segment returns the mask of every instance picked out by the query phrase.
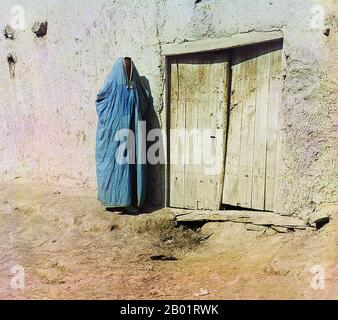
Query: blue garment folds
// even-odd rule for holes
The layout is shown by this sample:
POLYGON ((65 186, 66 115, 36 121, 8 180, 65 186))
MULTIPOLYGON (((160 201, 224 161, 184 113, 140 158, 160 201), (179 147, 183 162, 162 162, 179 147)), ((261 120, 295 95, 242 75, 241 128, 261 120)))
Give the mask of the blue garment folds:
POLYGON ((98 124, 96 138, 96 168, 98 188, 98 198, 103 205, 111 207, 142 206, 145 197, 146 185, 146 131, 144 117, 150 101, 150 96, 149 92, 142 83, 139 75, 133 63, 131 65, 130 79, 128 79, 124 58, 120 57, 115 63, 101 90, 98 93, 96 101, 96 107, 98 118, 98 124))

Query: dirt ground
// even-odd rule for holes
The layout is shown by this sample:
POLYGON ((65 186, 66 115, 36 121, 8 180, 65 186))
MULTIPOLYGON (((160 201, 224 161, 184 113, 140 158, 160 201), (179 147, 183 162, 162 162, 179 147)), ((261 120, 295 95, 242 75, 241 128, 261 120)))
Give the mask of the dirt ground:
POLYGON ((285 233, 275 233, 268 230, 248 231, 245 224, 214 222, 192 228, 176 225, 169 208, 135 215, 106 211, 96 199, 96 195, 87 190, 32 184, 16 183, 0 185, 0 299, 223 299, 317 299, 338 298, 337 222, 335 218, 318 230, 308 230, 285 233), (160 254, 173 260, 152 260, 160 254), (12 281, 18 276, 18 269, 24 276, 20 282, 12 281), (16 288, 15 283, 25 283, 23 287, 16 288))

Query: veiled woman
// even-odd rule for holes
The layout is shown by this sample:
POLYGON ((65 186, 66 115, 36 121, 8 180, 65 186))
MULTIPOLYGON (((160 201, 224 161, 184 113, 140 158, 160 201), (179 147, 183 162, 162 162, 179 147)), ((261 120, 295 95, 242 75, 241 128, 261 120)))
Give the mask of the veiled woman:
POLYGON ((98 188, 98 198, 105 207, 125 207, 131 211, 136 207, 141 207, 145 199, 146 165, 146 134, 144 118, 150 99, 149 92, 142 83, 137 70, 130 57, 119 57, 115 63, 102 88, 97 95, 96 106, 98 118, 98 123, 96 139, 96 168, 98 188))

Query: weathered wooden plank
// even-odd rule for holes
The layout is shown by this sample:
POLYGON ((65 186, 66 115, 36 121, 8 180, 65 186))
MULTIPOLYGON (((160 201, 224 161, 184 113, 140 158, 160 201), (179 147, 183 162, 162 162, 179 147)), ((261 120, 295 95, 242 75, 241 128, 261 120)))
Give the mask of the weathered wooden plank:
POLYGON ((206 39, 193 41, 189 42, 185 42, 180 44, 162 44, 161 55, 166 56, 176 55, 206 51, 214 51, 222 49, 227 49, 234 48, 247 45, 282 39, 283 35, 280 31, 271 31, 269 32, 254 32, 239 34, 227 37, 220 38, 206 39))
POLYGON ((178 69, 177 60, 170 60, 170 88, 168 88, 170 93, 170 105, 169 118, 170 128, 169 133, 170 137, 169 154, 169 161, 170 165, 168 178, 169 180, 169 188, 170 192, 169 197, 169 205, 173 207, 176 205, 177 198, 175 192, 176 189, 174 188, 176 171, 177 156, 177 152, 173 146, 177 146, 177 137, 176 133, 178 116, 178 69))
POLYGON ((196 105, 198 106, 198 129, 201 135, 201 162, 198 166, 198 174, 199 178, 197 186, 197 205, 198 209, 209 209, 210 202, 209 198, 211 194, 206 195, 208 188, 209 182, 209 178, 205 171, 207 166, 206 164, 210 155, 210 144, 209 137, 205 137, 205 129, 208 129, 210 125, 210 101, 209 103, 210 95, 209 87, 210 75, 210 61, 205 61, 205 65, 200 66, 200 74, 204 76, 200 76, 201 83, 198 85, 199 91, 199 101, 196 101, 196 105))
POLYGON ((269 94, 268 119, 266 157, 266 182, 265 205, 265 209, 273 211, 274 209, 275 190, 276 186, 275 182, 276 178, 276 166, 278 142, 279 138, 278 115, 280 107, 281 87, 281 43, 276 43, 271 45, 270 62, 270 79, 269 94))
POLYGON ((226 82, 227 74, 226 74, 228 63, 226 57, 220 57, 223 59, 212 59, 209 68, 209 75, 207 85, 208 98, 203 107, 205 114, 205 121, 204 128, 208 130, 204 132, 203 150, 203 154, 205 162, 204 169, 204 188, 203 192, 205 199, 205 203, 204 207, 210 209, 215 210, 219 209, 222 189, 222 179, 224 163, 224 132, 221 132, 226 125, 225 117, 226 109, 226 104, 224 96, 226 93, 226 82))
POLYGON ((220 209, 223 188, 224 172, 224 165, 226 141, 227 121, 227 116, 228 112, 227 110, 229 83, 229 61, 227 56, 225 60, 217 61, 212 64, 210 70, 211 77, 210 78, 210 91, 213 93, 210 101, 212 106, 214 106, 211 116, 211 122, 210 126, 212 130, 213 137, 211 140, 212 152, 214 156, 212 183, 214 187, 215 196, 211 207, 215 210, 220 209))
POLYGON ((256 86, 257 64, 257 59, 255 56, 256 50, 253 48, 247 55, 247 60, 242 63, 246 66, 246 70, 243 81, 244 82, 243 103, 242 118, 240 150, 240 164, 238 190, 238 205, 243 207, 250 208, 252 207, 251 196, 252 198, 252 182, 253 166, 254 144, 254 130, 255 124, 256 102, 256 86))
POLYGON ((256 108, 254 136, 254 155, 253 166, 252 189, 252 208, 263 210, 265 202, 265 178, 266 156, 267 129, 268 121, 268 107, 269 85, 270 55, 270 44, 260 45, 257 51, 257 62, 256 85, 256 108))
POLYGON ((179 135, 179 129, 184 129, 185 115, 185 102, 184 98, 186 87, 184 80, 184 74, 185 72, 184 67, 178 64, 178 61, 174 61, 171 70, 171 85, 170 128, 170 176, 169 180, 170 194, 170 206, 175 207, 184 207, 184 165, 183 163, 185 154, 184 150, 185 146, 185 138, 179 135))
POLYGON ((196 86, 196 82, 198 77, 198 70, 200 66, 196 64, 186 64, 187 72, 185 80, 187 85, 187 89, 185 99, 186 103, 185 124, 186 133, 185 142, 185 152, 186 156, 185 171, 184 190, 185 189, 184 207, 197 209, 196 194, 196 185, 198 182, 198 171, 194 162, 194 152, 199 146, 197 141, 194 140, 197 138, 194 131, 197 127, 197 114, 196 101, 198 98, 198 86, 196 86))
POLYGON ((245 59, 244 52, 238 49, 234 50, 233 57, 231 88, 229 123, 225 163, 225 168, 223 188, 222 203, 233 205, 238 205, 238 184, 239 174, 240 152, 240 142, 242 119, 243 92, 244 86, 243 77, 244 79, 245 65, 242 63, 245 59))

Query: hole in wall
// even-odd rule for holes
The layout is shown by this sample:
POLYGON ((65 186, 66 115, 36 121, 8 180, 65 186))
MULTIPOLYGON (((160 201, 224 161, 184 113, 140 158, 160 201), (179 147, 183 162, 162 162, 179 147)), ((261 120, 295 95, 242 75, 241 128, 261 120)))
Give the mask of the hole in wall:
POLYGON ((9 69, 10 77, 13 78, 15 77, 15 65, 17 61, 17 60, 16 56, 12 53, 9 53, 7 56, 7 60, 9 67, 9 69))
POLYGON ((326 28, 323 30, 323 34, 328 37, 330 34, 330 28, 326 28))
POLYGON ((318 219, 315 223, 316 227, 317 230, 322 228, 322 227, 328 223, 329 223, 330 219, 329 217, 324 217, 326 218, 323 218, 319 220, 318 219))
POLYGON ((48 26, 48 22, 46 21, 41 22, 35 21, 31 29, 34 34, 35 32, 36 37, 40 38, 45 36, 47 33, 48 26))
POLYGON ((8 25, 4 28, 3 33, 5 38, 7 39, 14 40, 15 38, 15 30, 9 25, 8 25))

